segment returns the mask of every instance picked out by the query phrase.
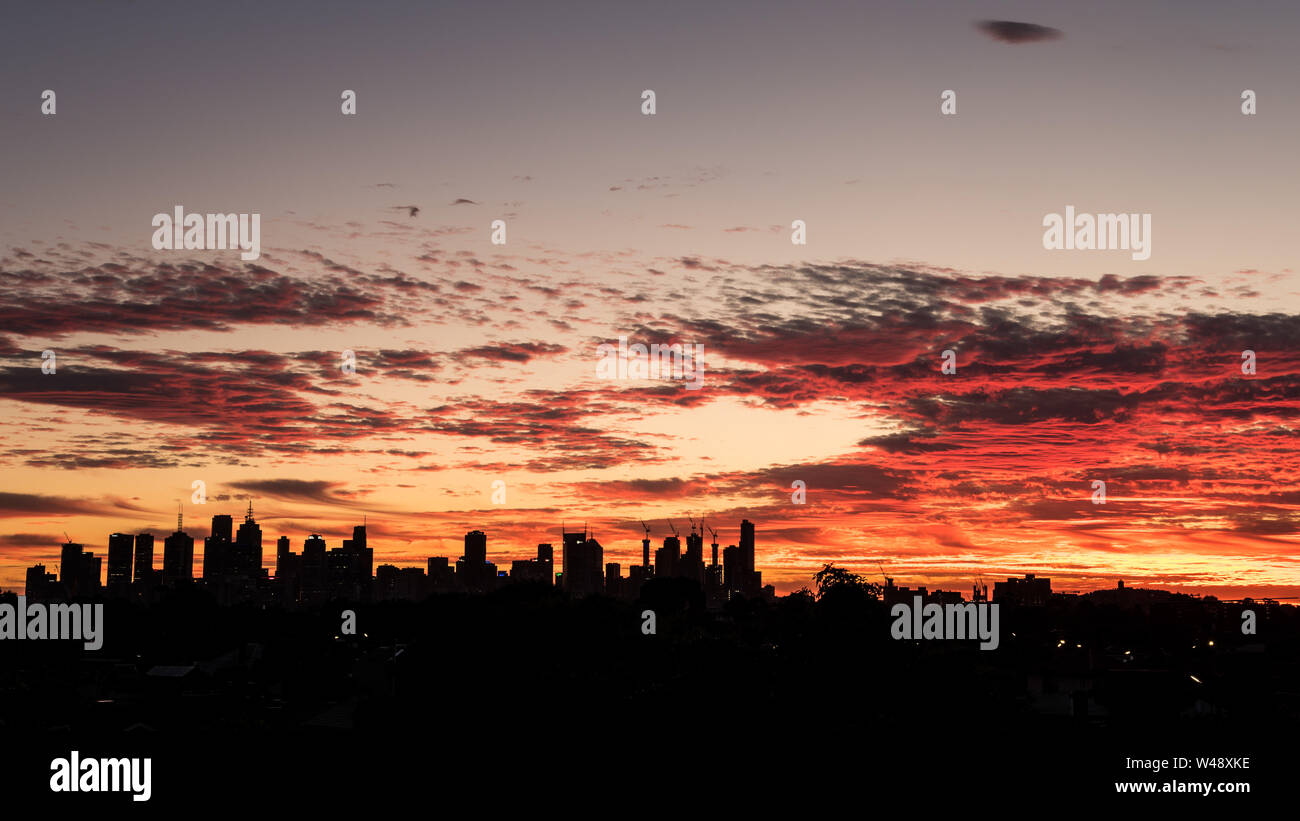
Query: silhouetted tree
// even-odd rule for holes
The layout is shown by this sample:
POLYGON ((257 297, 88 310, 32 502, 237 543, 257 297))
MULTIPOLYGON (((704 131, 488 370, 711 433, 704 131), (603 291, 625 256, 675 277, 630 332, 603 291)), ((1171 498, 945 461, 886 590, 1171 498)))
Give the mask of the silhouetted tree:
POLYGON ((874 601, 880 598, 881 586, 843 568, 837 568, 831 563, 827 563, 813 576, 817 589, 817 599, 822 601, 828 594, 837 595, 846 594, 850 596, 858 596, 874 601))

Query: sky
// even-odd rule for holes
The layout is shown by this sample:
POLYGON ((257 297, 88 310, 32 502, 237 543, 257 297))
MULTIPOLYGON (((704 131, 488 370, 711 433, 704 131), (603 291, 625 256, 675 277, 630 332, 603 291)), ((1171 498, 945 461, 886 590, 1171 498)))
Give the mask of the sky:
POLYGON ((213 514, 240 515, 251 498, 272 569, 275 537, 322 533, 332 548, 365 518, 377 563, 423 566, 426 556, 460 556, 465 531, 486 530, 489 556, 504 567, 583 522, 625 570, 639 560, 644 521, 655 545, 694 516, 734 545, 745 517, 757 524, 757 568, 783 593, 803 587, 825 562, 901 583, 968 591, 974 580, 1039 573, 1061 591, 1145 585, 1234 598, 1300 594, 1300 286, 1295 267, 1300 98, 1293 80, 1300 7, 1284 3, 505 3, 51 4, 0 10, 0 391, 0 587, 21 590, 26 566, 56 563, 65 534, 102 556, 109 532, 140 532, 171 533, 179 503, 199 546, 213 514), (151 219, 180 205, 188 212, 261 214, 261 258, 250 262, 231 250, 155 250, 151 219), (1119 250, 1045 250, 1043 217, 1076 211, 1151 214, 1151 258, 1119 250), (702 344, 704 382, 596 379, 600 344, 702 344), (1048 26, 1055 35, 1018 40, 984 19, 1048 26), (340 112, 343 90, 356 91, 356 115, 340 112), (1243 89, 1257 94, 1257 114, 1241 113, 1243 89), (41 113, 43 90, 57 92, 56 113, 41 113), (956 114, 941 114, 943 91, 956 92, 956 114), (492 221, 505 221, 506 244, 492 244, 492 221), (791 243, 793 221, 805 222, 807 244, 791 243), (940 371, 944 350, 955 352, 956 374, 940 371), (641 113, 645 89, 655 91, 655 114, 641 113), (1244 350, 1255 351, 1256 373, 1242 373, 1244 350))

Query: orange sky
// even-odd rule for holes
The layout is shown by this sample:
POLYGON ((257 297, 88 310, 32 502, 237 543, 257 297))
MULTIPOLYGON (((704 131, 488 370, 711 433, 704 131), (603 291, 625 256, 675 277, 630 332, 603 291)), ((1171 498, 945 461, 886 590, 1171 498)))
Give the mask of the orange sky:
POLYGON ((744 15, 721 4, 697 11, 694 27, 667 26, 648 9, 558 20, 521 8, 508 26, 487 10, 388 8, 367 22, 323 6, 309 36, 271 9, 257 30, 168 37, 169 16, 114 9, 73 49, 55 17, 38 11, 12 28, 11 83, 0 97, 0 422, 0 587, 21 589, 27 565, 56 563, 64 532, 101 555, 111 531, 171 533, 179 500, 199 545, 213 514, 239 515, 252 496, 270 563, 276 537, 322 532, 333 547, 366 515, 377 563, 421 564, 428 555, 458 556, 466 530, 487 530, 489 556, 505 563, 587 521, 613 561, 638 561, 643 519, 656 543, 694 514, 734 544, 742 517, 758 526, 758 568, 784 592, 806 585, 824 561, 948 589, 1034 571, 1062 590, 1145 584, 1232 597, 1297 594, 1300 527, 1300 285, 1295 274, 1295 146, 1300 98, 1291 79, 1297 12, 1262 18, 1189 3, 1173 21, 1108 2, 1039 21, 1065 33, 1049 42, 1004 43, 974 27, 963 3, 887 3, 744 15), (180 204, 190 211, 262 214, 262 258, 246 263, 234 251, 154 251, 150 218, 180 204), (1154 253, 1044 250, 1042 217, 1066 209, 1151 214, 1154 253), (596 379, 600 344, 703 344, 704 384, 596 379), (42 117, 37 92, 58 88, 60 112, 42 117), (343 88, 358 90, 358 116, 339 113, 343 88), (1242 116, 1239 95, 1259 90, 1260 114, 1242 116), (939 114, 940 91, 957 89, 957 115, 939 114), (644 88, 658 91, 658 113, 640 113, 644 88), (793 220, 808 224, 808 245, 790 243, 793 220), (206 482, 207 504, 190 503, 193 481, 206 482), (509 228, 505 246, 489 241, 496 219, 509 228), (42 351, 56 351, 57 372, 41 373, 42 351), (1243 350, 1256 352, 1257 373, 1241 372, 1243 350), (943 351, 956 352, 956 374, 941 373, 943 351), (343 351, 356 353, 355 375, 339 368, 343 351), (1092 504, 1095 480, 1106 482, 1106 504, 1092 504), (806 484, 806 504, 792 502, 793 482, 806 484))

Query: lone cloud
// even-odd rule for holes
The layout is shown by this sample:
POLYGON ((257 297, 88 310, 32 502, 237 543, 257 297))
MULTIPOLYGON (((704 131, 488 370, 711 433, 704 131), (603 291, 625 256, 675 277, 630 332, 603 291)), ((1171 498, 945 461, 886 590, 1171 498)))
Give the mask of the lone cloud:
POLYGON ((1062 32, 1053 28, 1027 23, 1008 21, 987 20, 976 23, 977 27, 993 38, 1000 41, 1013 44, 1058 39, 1063 36, 1062 32))

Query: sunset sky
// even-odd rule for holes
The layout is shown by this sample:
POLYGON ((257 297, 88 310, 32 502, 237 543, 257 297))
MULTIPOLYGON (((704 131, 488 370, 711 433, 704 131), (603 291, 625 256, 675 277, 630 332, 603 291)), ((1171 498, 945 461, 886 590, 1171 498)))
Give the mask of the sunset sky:
POLYGON ((1300 595, 1300 278, 1297 274, 1300 96, 1294 79, 1300 5, 1204 3, 748 2, 697 3, 221 3, 203 9, 162 3, 52 4, 0 13, 0 531, 0 588, 22 589, 26 566, 57 563, 64 532, 104 556, 110 531, 155 533, 157 567, 180 501, 198 552, 213 514, 240 515, 251 496, 271 569, 276 537, 323 533, 332 548, 365 516, 377 564, 422 565, 428 555, 460 556, 465 531, 481 528, 500 567, 585 521, 613 561, 639 562, 643 519, 658 547, 671 520, 685 536, 690 513, 734 545, 743 517, 757 524, 757 568, 784 593, 808 584, 822 563, 949 589, 1031 572, 1051 577, 1057 591, 1146 585, 1233 597, 1300 595), (151 218, 180 204, 189 212, 261 213, 261 259, 244 263, 236 251, 154 251, 151 218), (1081 212, 1151 213, 1153 253, 1043 250, 1043 217, 1070 204, 1081 212), (623 335, 633 342, 703 344, 704 383, 596 380, 597 347, 623 335), (982 19, 1024 21, 1060 30, 1055 39, 1006 43, 975 25, 982 19), (357 91, 357 115, 340 113, 342 90, 357 91), (808 245, 791 244, 791 221, 806 221, 808 245), (957 114, 939 114, 944 89, 957 91, 957 114), (1258 94, 1258 114, 1241 114, 1242 89, 1258 94), (41 115, 42 90, 57 92, 57 114, 41 115), (507 222, 507 245, 489 242, 495 219, 507 222), (939 372, 945 349, 957 351, 957 374, 939 372), (642 90, 656 91, 657 113, 641 114, 642 90), (1257 374, 1242 374, 1242 350, 1256 351, 1257 374), (1092 480, 1106 481, 1107 504, 1092 504, 1092 480), (194 480, 207 483, 207 504, 190 503, 194 480), (57 352, 57 374, 41 373, 45 349, 57 352), (339 369, 342 351, 356 351, 357 373, 339 369), (791 502, 794 481, 807 483, 806 504, 791 502), (491 503, 496 479, 506 481, 506 504, 491 503))

